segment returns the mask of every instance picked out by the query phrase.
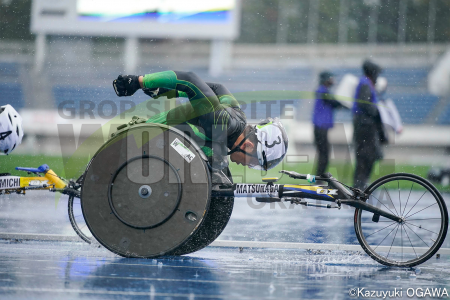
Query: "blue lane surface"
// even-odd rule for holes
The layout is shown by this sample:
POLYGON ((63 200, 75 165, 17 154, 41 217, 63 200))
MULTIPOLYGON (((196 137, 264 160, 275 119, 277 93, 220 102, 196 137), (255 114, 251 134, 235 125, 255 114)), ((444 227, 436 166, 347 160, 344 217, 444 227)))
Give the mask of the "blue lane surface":
POLYGON ((246 249, 242 252, 233 248, 219 248, 209 247, 191 255, 180 257, 167 257, 159 259, 127 259, 116 256, 104 249, 81 243, 57 242, 28 242, 18 243, 0 242, 0 299, 7 299, 345 299, 350 298, 348 291, 353 288, 365 288, 369 290, 385 291, 402 290, 404 299, 415 299, 407 296, 406 292, 409 287, 415 289, 438 288, 450 291, 450 256, 443 256, 439 259, 434 258, 415 269, 386 268, 376 263, 364 254, 344 252, 310 252, 306 250, 246 249))

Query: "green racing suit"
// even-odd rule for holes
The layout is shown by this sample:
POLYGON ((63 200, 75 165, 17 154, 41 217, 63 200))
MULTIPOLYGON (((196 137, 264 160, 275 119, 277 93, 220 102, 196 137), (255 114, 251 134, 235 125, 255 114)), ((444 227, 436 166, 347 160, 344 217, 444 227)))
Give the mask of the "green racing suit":
POLYGON ((182 105, 170 110, 156 115, 148 119, 146 123, 158 123, 176 127, 187 134, 196 141, 208 158, 213 169, 221 170, 228 166, 227 151, 232 148, 240 134, 244 131, 247 123, 245 113, 242 111, 238 102, 225 86, 221 84, 215 83, 206 83, 193 72, 167 71, 144 75, 143 83, 144 88, 154 90, 158 88, 167 92, 163 93, 177 97, 188 97, 189 103, 182 105))

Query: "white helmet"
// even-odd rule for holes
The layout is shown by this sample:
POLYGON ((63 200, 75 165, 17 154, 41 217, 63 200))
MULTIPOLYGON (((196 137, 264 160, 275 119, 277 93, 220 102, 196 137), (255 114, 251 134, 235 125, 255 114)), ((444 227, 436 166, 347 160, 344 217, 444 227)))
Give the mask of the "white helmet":
POLYGON ((12 106, 8 104, 0 107, 0 150, 6 154, 10 153, 22 142, 23 134, 24 136, 22 125, 22 118, 12 106))
POLYGON ((258 142, 257 149, 257 157, 260 165, 249 166, 250 168, 262 170, 267 170, 271 169, 280 163, 286 154, 288 147, 288 138, 285 130, 278 118, 273 119, 269 118, 255 126, 256 134, 258 142))

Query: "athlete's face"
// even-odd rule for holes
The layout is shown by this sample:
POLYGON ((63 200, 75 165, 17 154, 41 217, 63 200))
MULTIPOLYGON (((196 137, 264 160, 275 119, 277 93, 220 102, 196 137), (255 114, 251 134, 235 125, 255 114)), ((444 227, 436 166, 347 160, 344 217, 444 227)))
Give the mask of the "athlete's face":
MULTIPOLYGON (((256 146, 252 142, 247 140, 241 145, 240 149, 244 151, 245 153, 242 152, 241 151, 237 151, 231 154, 230 157, 231 161, 237 163, 239 166, 239 164, 247 166, 248 165, 254 165, 259 164, 258 159, 247 154, 245 154, 248 153, 253 153, 254 150, 256 146)), ((237 143, 238 145, 238 141, 240 142, 238 139, 237 143)))

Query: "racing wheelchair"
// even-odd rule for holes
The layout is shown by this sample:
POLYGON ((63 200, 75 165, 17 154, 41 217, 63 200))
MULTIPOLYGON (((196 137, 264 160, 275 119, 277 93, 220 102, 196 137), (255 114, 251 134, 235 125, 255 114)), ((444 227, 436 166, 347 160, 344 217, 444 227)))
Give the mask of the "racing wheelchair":
POLYGON ((259 202, 286 202, 299 205, 336 209, 346 206, 355 208, 353 221, 356 235, 363 250, 376 261, 387 266, 411 267, 425 262, 438 251, 445 239, 448 227, 448 214, 445 202, 439 191, 428 181, 416 175, 404 173, 396 173, 379 178, 363 191, 343 184, 327 173, 320 176, 306 175, 284 170, 280 171, 283 175, 298 180, 306 180, 311 184, 277 184, 278 177, 264 178, 260 184, 235 184, 228 169, 217 171, 210 167, 206 156, 198 145, 185 133, 175 128, 151 123, 134 124, 130 123, 120 127, 92 158, 78 181, 70 181, 63 186, 49 183, 46 187, 69 195, 69 214, 72 225, 79 236, 88 243, 94 238, 107 249, 121 256, 150 258, 165 255, 181 255, 194 252, 205 247, 214 241, 225 228, 231 215, 235 199, 253 197, 259 202), (88 229, 83 231, 73 212, 74 199, 81 200, 82 219, 88 229), (320 185, 311 185, 317 181, 325 183, 320 185))

